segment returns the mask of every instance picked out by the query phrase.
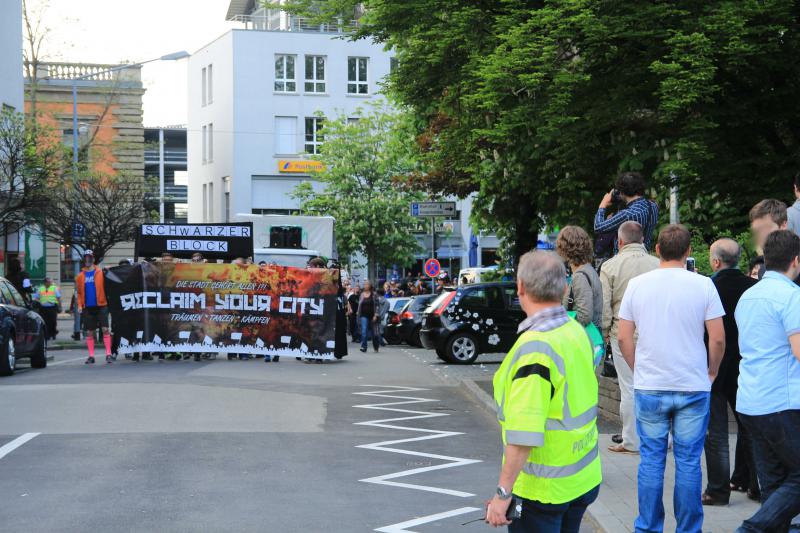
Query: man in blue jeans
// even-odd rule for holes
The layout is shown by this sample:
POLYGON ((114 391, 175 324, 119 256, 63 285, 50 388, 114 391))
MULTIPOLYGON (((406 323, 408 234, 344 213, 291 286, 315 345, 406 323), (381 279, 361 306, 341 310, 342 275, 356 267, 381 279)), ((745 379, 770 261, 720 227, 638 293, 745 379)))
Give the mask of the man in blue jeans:
POLYGON ((762 493, 762 506, 753 516, 743 522, 738 532, 788 532, 793 517, 800 513, 800 288, 792 281, 800 275, 800 237, 790 230, 778 230, 769 234, 764 245, 765 273, 761 281, 744 293, 736 309, 735 316, 739 331, 739 344, 742 357, 736 408, 744 424, 752 435, 756 465, 762 493))
POLYGON ((628 284, 619 312, 618 342, 624 359, 633 370, 636 426, 640 441, 640 463, 638 471, 638 497, 639 513, 634 525, 636 532, 662 532, 664 528, 663 486, 669 434, 673 434, 673 450, 676 468, 673 500, 678 533, 701 533, 703 523, 701 458, 708 423, 710 390, 725 351, 724 309, 712 280, 686 270, 686 259, 691 254, 689 230, 680 225, 669 225, 660 232, 656 247, 660 260, 660 268, 633 278, 628 284), (706 330, 708 334, 708 351, 703 340, 706 330), (633 344, 636 331, 639 339, 633 344))

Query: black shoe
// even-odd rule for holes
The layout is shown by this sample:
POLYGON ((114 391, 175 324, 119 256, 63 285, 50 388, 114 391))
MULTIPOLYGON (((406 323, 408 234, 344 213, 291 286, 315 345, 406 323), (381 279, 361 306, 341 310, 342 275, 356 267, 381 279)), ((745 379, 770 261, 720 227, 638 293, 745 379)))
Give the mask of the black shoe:
POLYGON ((274 356, 272 359, 272 361, 276 363, 279 362, 280 358, 280 356, 274 356))
POLYGON ((707 506, 726 506, 730 503, 725 499, 716 498, 706 493, 703 492, 701 500, 702 505, 707 506))
POLYGON ((756 491, 752 489, 748 489, 747 492, 747 497, 751 500, 756 502, 760 502, 761 500, 761 495, 759 491, 756 491))
POLYGON ((194 356, 194 360, 195 362, 199 362, 201 361, 201 357, 200 354, 195 354, 194 356))
POLYGON ((621 444, 623 441, 623 439, 621 435, 620 434, 616 434, 611 437, 612 442, 616 443, 617 444, 621 444))
POLYGON ((89 356, 85 362, 85 364, 94 364, 95 362, 95 358, 90 356, 90 358, 89 356))
POLYGON ((187 360, 191 358, 192 356, 192 354, 191 353, 187 353, 183 355, 183 360, 187 360))
POLYGON ((165 356, 162 352, 158 357, 159 362, 163 362, 165 360, 165 356))
POLYGON ((142 360, 146 360, 148 361, 153 360, 153 358, 151 354, 145 354, 142 356, 142 360))
POLYGON ((76 341, 80 341, 81 340, 80 333, 73 333, 71 337, 72 339, 76 341))
POLYGON ((236 360, 236 357, 233 355, 228 355, 227 358, 229 361, 232 360, 236 360))
POLYGON ((140 358, 141 357, 137 354, 134 354, 131 359, 132 359, 133 362, 139 362, 140 358))
POLYGON ((379 348, 378 347, 374 347, 374 352, 377 353, 379 352, 379 348))
POLYGON ((363 353, 366 353, 367 351, 367 349, 362 347, 361 349, 360 347, 360 351, 363 353))

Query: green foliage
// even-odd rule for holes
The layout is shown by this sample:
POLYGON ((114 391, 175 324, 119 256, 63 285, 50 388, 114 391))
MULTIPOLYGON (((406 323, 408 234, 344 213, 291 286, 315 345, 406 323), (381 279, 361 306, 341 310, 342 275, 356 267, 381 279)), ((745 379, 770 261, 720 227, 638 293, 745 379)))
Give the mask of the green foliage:
POLYGON ((350 121, 344 116, 326 121, 322 132, 324 139, 318 159, 324 163, 326 169, 315 176, 323 185, 315 191, 307 181, 296 188, 294 196, 300 200, 302 210, 307 214, 333 216, 336 220, 337 246, 341 257, 345 258, 359 251, 367 257, 370 277, 375 278, 377 264, 396 264, 405 266, 413 262, 419 246, 412 233, 416 221, 410 214, 410 203, 422 199, 423 195, 407 190, 397 179, 414 171, 415 165, 412 155, 413 133, 404 115, 388 112, 383 106, 377 106, 369 112, 359 112, 359 121, 350 121))
POLYGON ((729 232, 723 232, 711 241, 704 240, 702 233, 695 231, 692 234, 692 255, 695 259, 697 272, 707 276, 713 275, 710 264, 710 256, 709 249, 712 242, 718 238, 722 238, 726 237, 736 240, 742 249, 742 253, 739 264, 739 268, 744 272, 748 272, 749 264, 750 260, 757 256, 752 241, 750 233, 744 232, 735 235, 729 232))
POLYGON ((651 178, 652 191, 666 219, 666 201, 672 174, 680 179, 682 220, 701 229, 706 242, 725 230, 737 233, 746 230, 746 210, 761 197, 787 197, 789 180, 800 159, 800 21, 796 2, 789 0, 727 0, 651 2, 612 0, 405 0, 401 2, 342 0, 290 0, 290 8, 324 19, 355 12, 360 3, 365 9, 354 38, 371 38, 392 48, 400 63, 390 78, 390 91, 415 113, 420 157, 425 166, 417 181, 434 193, 478 194, 472 221, 513 241, 516 256, 533 246, 539 228, 574 223, 589 228, 602 191, 607 191, 621 170, 639 170, 651 178))

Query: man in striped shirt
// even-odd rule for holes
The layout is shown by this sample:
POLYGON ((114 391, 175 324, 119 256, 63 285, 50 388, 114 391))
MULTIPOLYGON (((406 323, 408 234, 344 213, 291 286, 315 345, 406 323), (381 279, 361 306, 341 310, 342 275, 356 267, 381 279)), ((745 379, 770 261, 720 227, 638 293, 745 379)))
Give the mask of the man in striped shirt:
POLYGON ((655 203, 643 197, 645 192, 646 182, 639 172, 625 172, 616 181, 615 188, 604 196, 595 217, 594 226, 595 234, 616 232, 624 222, 631 221, 637 222, 642 226, 645 246, 650 251, 654 231, 658 218, 658 208, 655 203), (606 209, 617 199, 626 206, 609 218, 606 218, 606 209))

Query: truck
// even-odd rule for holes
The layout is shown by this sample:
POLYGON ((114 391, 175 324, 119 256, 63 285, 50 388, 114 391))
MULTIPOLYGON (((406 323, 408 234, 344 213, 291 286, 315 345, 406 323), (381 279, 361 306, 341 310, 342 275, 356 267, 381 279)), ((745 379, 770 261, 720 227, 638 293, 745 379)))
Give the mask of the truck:
POLYGON ((269 264, 276 264, 282 266, 305 267, 309 259, 319 256, 329 259, 338 259, 334 234, 335 218, 328 216, 261 215, 241 213, 234 216, 232 222, 253 222, 254 263, 264 261, 269 264))

